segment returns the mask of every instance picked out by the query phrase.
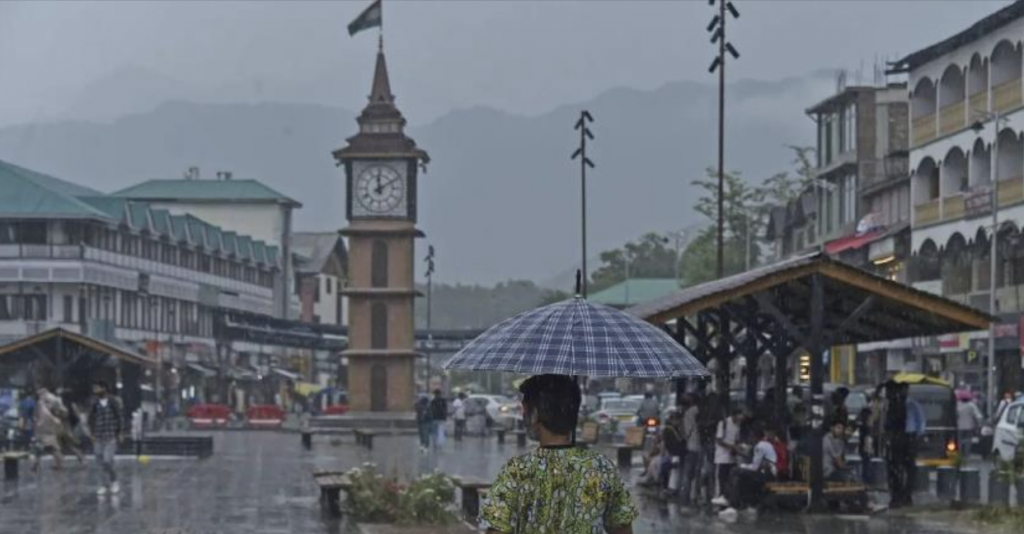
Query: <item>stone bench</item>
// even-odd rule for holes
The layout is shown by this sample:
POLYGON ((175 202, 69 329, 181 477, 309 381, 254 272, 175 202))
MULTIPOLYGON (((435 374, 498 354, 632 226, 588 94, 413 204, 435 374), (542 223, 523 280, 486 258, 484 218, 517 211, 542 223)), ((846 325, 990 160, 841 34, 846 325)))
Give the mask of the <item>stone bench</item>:
POLYGON ((354 429, 353 433, 355 437, 356 444, 364 446, 368 449, 373 449, 373 439, 376 434, 374 430, 368 429, 354 429))
MULTIPOLYGON (((857 482, 826 482, 823 492, 824 499, 828 504, 836 506, 845 504, 853 511, 865 511, 868 507, 868 487, 864 484, 857 482)), ((777 507, 784 504, 804 505, 809 501, 810 487, 807 482, 794 481, 790 482, 769 482, 766 486, 766 496, 763 504, 767 507, 777 507)))
POLYGON ((461 501, 463 514, 467 520, 475 521, 479 514, 480 502, 486 495, 491 486, 490 482, 468 477, 452 477, 454 483, 461 491, 461 501))
POLYGON ((341 515, 340 502, 340 492, 343 490, 348 491, 351 487, 351 481, 344 473, 332 471, 320 471, 313 474, 314 481, 318 486, 320 493, 320 500, 321 506, 325 507, 330 514, 337 516, 341 515))
POLYGON ((11 451, 3 453, 4 471, 4 480, 17 480, 19 477, 19 462, 29 458, 29 453, 25 451, 11 451))

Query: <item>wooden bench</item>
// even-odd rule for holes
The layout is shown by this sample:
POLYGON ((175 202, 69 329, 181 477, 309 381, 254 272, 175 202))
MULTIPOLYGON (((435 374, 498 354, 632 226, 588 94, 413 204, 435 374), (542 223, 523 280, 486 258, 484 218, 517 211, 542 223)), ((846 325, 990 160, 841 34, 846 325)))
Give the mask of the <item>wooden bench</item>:
POLYGON ((642 448, 644 443, 645 431, 645 427, 631 427, 626 429, 625 434, 625 440, 623 444, 616 446, 618 467, 627 469, 632 467, 633 452, 642 448))
MULTIPOLYGON (((827 503, 833 506, 845 504, 853 511, 865 511, 868 507, 868 487, 864 484, 857 482, 826 482, 823 492, 824 498, 827 503)), ((810 486, 807 482, 794 481, 792 482, 769 482, 766 486, 766 495, 764 503, 766 507, 777 507, 784 504, 797 505, 806 505, 809 499, 810 486)))
POLYGON ((335 471, 321 471, 313 473, 313 477, 320 491, 320 500, 321 506, 325 506, 328 512, 335 516, 339 516, 341 512, 340 505, 340 491, 351 489, 351 481, 344 473, 335 471))
POLYGON ((17 480, 19 477, 19 461, 29 458, 29 453, 25 451, 11 451, 3 453, 4 469, 4 480, 17 480))
POLYGON ((480 503, 487 493, 491 486, 490 482, 468 477, 453 477, 453 482, 461 491, 461 501, 463 514, 467 520, 475 521, 479 514, 480 503))
POLYGON ((369 449, 373 449, 373 439, 375 435, 374 431, 370 429, 355 429, 353 431, 357 445, 361 445, 369 449))

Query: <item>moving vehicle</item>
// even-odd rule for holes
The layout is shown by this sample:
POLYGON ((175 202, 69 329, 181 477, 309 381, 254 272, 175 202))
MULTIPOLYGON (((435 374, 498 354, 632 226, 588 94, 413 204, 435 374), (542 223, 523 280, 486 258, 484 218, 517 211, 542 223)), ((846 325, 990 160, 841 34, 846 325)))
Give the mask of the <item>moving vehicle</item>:
POLYGON ((475 394, 467 396, 467 414, 476 412, 476 410, 484 410, 490 420, 507 428, 513 428, 517 420, 522 418, 519 403, 512 399, 501 395, 491 395, 475 394))
POLYGON ((601 426, 606 426, 611 425, 612 421, 617 421, 620 426, 624 424, 631 425, 635 425, 637 420, 637 413, 644 398, 610 398, 602 402, 602 408, 596 412, 594 417, 601 426))
POLYGON ((997 460, 1008 461, 1014 461, 1018 449, 1024 442, 1024 400, 1019 399, 1009 405, 1003 412, 994 430, 992 451, 997 460))
POLYGON ((943 380, 919 374, 902 373, 892 377, 895 382, 909 384, 909 395, 919 403, 925 413, 926 423, 926 430, 923 436, 919 437, 918 448, 918 463, 930 466, 953 466, 957 461, 960 449, 957 439, 957 426, 956 399, 952 386, 943 380))

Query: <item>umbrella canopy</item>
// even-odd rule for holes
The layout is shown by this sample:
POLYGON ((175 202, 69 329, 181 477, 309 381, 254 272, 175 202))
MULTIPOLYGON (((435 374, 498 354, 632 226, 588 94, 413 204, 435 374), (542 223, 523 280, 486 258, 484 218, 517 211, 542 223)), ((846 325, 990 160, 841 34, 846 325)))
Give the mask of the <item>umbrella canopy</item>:
POLYGON ((444 368, 483 371, 502 371, 527 375, 550 374, 595 377, 669 378, 709 375, 707 369, 687 350, 660 329, 630 314, 577 297, 522 313, 492 327, 472 341, 445 363, 444 368))

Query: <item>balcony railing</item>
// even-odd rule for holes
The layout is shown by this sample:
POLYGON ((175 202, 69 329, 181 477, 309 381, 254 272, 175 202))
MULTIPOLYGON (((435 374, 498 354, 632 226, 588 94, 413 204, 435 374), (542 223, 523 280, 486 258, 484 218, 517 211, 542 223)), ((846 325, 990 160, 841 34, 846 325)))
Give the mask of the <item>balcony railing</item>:
POLYGON ((934 113, 913 119, 913 142, 914 146, 918 146, 932 140, 937 136, 936 127, 936 118, 934 113))
POLYGON ((968 122, 969 124, 979 120, 985 120, 985 115, 988 110, 988 94, 985 90, 969 96, 969 118, 968 122))
POLYGON ((947 106, 940 110, 940 135, 947 135, 962 129, 966 126, 965 101, 962 100, 958 102, 947 106))
POLYGON ((83 255, 83 248, 79 245, 14 244, 5 244, 0 246, 0 258, 48 259, 80 259, 83 255))
POLYGON ((1022 82, 1021 78, 1017 78, 992 87, 992 106, 994 111, 1007 111, 1015 108, 1021 105, 1022 99, 1022 82))
POLYGON ((944 198, 942 202, 942 220, 953 220, 961 218, 964 216, 965 209, 964 196, 960 192, 952 196, 944 198))
POLYGON ((1016 203, 1024 199, 1024 177, 1015 177, 1011 178, 998 180, 998 191, 999 205, 1003 206, 1016 203))
POLYGON ((938 221, 940 212, 939 208, 940 204, 939 199, 933 199, 933 200, 920 204, 916 205, 914 209, 915 213, 914 223, 918 225, 933 223, 938 221))

